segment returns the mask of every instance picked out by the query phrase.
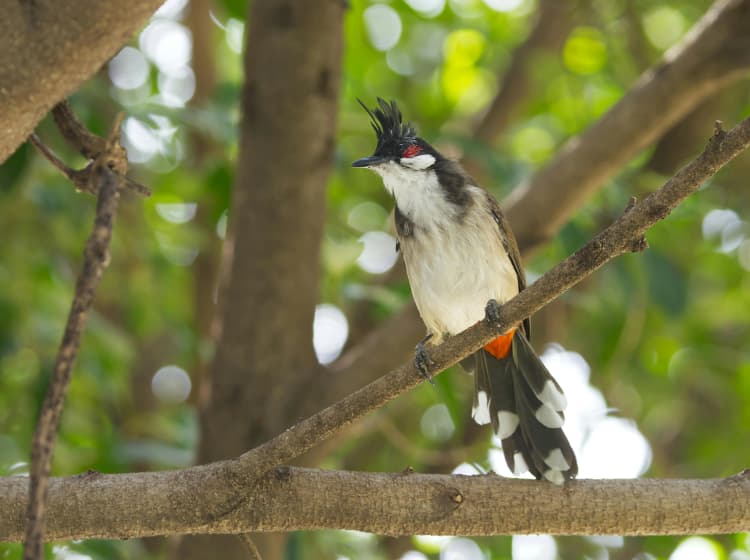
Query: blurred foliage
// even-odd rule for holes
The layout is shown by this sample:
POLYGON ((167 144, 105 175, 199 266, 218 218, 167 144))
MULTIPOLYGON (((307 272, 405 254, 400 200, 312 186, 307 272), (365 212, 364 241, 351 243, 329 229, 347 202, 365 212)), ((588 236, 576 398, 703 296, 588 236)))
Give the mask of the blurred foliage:
MULTIPOLYGON (((212 8, 216 34, 208 39, 217 80, 202 99, 192 100, 191 77, 201 80, 208 72, 179 59, 186 34, 184 2, 172 0, 153 22, 167 25, 131 41, 135 57, 121 73, 103 71, 74 95, 74 108, 94 131, 104 132, 116 111, 127 112, 125 131, 137 178, 154 189, 149 201, 124 195, 116 224, 111 265, 104 277, 76 365, 53 463, 58 476, 93 469, 103 472, 182 467, 192 463, 198 437, 195 388, 211 353, 209 325, 198 309, 213 302, 213 287, 200 279, 202 271, 214 272, 224 230, 237 148, 238 100, 242 85, 241 48, 247 2, 222 0, 212 8), (172 363, 192 374, 193 392, 186 403, 158 402, 150 389, 154 372, 172 363), (144 76, 121 88, 113 84, 140 73, 144 76)), ((387 216, 391 203, 376 177, 349 169, 349 162, 372 151, 374 137, 356 99, 396 98, 424 136, 451 153, 469 155, 485 163, 490 179, 486 185, 500 198, 552 156, 567 139, 589 126, 622 96, 641 71, 657 61, 709 7, 708 0, 581 0, 574 11, 575 23, 560 52, 536 52, 530 89, 511 125, 492 146, 477 145, 470 134, 533 21, 536 6, 531 0, 352 0, 347 14, 339 142, 328 194, 329 214, 322 250, 324 270, 320 300, 348 311, 363 300, 370 301, 369 321, 376 324, 409 300, 408 284, 398 275, 372 275, 358 266, 359 237, 368 230, 391 232, 387 216)), ((750 158, 744 155, 650 232, 648 252, 618 259, 563 298, 563 302, 534 320, 546 338, 581 354, 592 368, 591 380, 623 418, 633 418, 652 446, 653 459, 648 476, 715 477, 733 474, 750 465, 750 346, 750 230, 746 221, 750 208, 744 189, 750 158)), ((27 145, 0 167, 0 402, 0 475, 26 473, 32 431, 61 334, 93 214, 94 199, 78 192, 27 145)), ((360 436, 346 441, 324 462, 324 467, 398 471, 409 465, 420 471, 449 472, 461 462, 487 469, 488 436, 468 421, 471 382, 456 370, 394 402, 361 423, 360 436)), ((291 535, 287 558, 330 558, 473 558, 471 551, 452 557, 446 543, 493 558, 529 558, 509 536, 468 540, 386 539, 347 531, 291 535)), ((532 275, 542 272, 573 251, 620 213, 630 196, 654 190, 665 178, 648 170, 649 149, 618 175, 564 227, 559 236, 526 264, 532 275)), ((750 559, 747 535, 686 542, 676 537, 609 539, 562 538, 535 543, 561 558, 681 558, 677 546, 709 546, 714 558, 750 559)), ((152 543, 89 541, 49 547, 49 558, 162 558, 166 549, 152 543)), ((750 101, 745 90, 716 106, 716 118, 732 124, 748 113, 750 101)), ((63 144, 49 118, 40 125, 39 135, 72 166, 84 163, 63 144)), ((0 544, 0 558, 20 558, 20 546, 0 544)), ((701 150, 698 144, 683 147, 689 155, 701 150)))

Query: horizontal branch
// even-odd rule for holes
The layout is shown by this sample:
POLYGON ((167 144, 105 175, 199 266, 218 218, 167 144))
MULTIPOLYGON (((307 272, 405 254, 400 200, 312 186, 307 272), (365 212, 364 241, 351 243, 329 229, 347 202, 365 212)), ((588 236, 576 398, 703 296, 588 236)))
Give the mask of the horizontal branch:
MULTIPOLYGON (((235 459, 173 472, 128 474, 107 476, 96 474, 81 476, 82 482, 58 494, 50 491, 50 507, 65 508, 74 517, 79 537, 95 536, 87 532, 89 526, 100 526, 98 519, 109 519, 108 535, 120 535, 121 527, 136 527, 141 534, 172 534, 190 532, 226 532, 231 528, 223 525, 236 510, 248 507, 255 517, 267 514, 262 497, 271 492, 269 471, 294 458, 422 381, 413 364, 407 363, 335 404, 290 428, 275 438, 235 459), (124 504, 153 497, 154 502, 131 509, 124 504), (107 494, 108 483, 117 489, 107 494)), ((480 322, 430 350, 437 371, 448 367, 531 314, 616 256, 645 246, 644 232, 657 221, 667 216, 677 205, 750 144, 750 118, 727 133, 719 127, 702 154, 656 191, 628 208, 622 216, 584 247, 548 272, 501 308, 501 318, 497 325, 480 322)), ((514 481, 507 484, 529 485, 538 494, 539 513, 559 502, 570 500, 576 489, 593 485, 592 496, 601 491, 601 506, 615 507, 633 487, 628 487, 610 497, 602 488, 616 490, 618 482, 576 482, 561 488, 533 482, 514 481)), ((0 478, 0 496, 7 496, 8 507, 0 508, 0 540, 23 532, 26 479, 0 478)), ((648 501, 648 506, 629 509, 629 515, 645 516, 664 532, 677 530, 660 517, 652 519, 648 508, 659 506, 648 501)), ((285 499, 272 500, 268 508, 285 506, 284 518, 304 502, 293 492, 285 499)), ((703 495, 685 482, 663 483, 676 484, 680 495, 685 487, 691 498, 681 506, 690 510, 703 495)), ((319 508, 330 507, 340 510, 340 501, 330 489, 319 508)), ((708 495, 726 502, 722 483, 707 481, 712 490, 708 495)), ((722 522, 708 527, 700 524, 701 531, 734 530, 725 517, 722 522)), ((640 496, 647 500, 657 482, 639 481, 627 484, 646 484, 640 496)), ((374 507, 377 502, 368 510, 372 520, 391 512, 374 507)), ((575 508, 570 508, 556 513, 561 519, 575 519, 575 508)), ((595 524, 602 511, 588 509, 588 523, 595 524)), ((621 525, 609 527, 610 532, 624 534, 633 529, 621 525)), ((412 509, 424 508, 423 500, 409 496, 412 509)), ((574 526, 559 521, 559 532, 570 532, 574 526)), ((350 490, 352 494, 366 493, 367 485, 350 490)), ((55 490, 76 477, 54 482, 55 490)), ((349 527, 347 518, 339 518, 339 528, 349 527)), ((272 530, 278 527, 258 524, 258 530, 272 530)), ((596 525, 591 532, 602 533, 607 528, 596 525)), ((50 514, 50 532, 58 521, 50 514)), ((475 494, 462 491, 460 501, 475 494)), ((747 510, 741 510, 740 519, 747 521, 747 510)), ((749 503, 734 496, 729 501, 749 503)), ((497 507, 494 501, 483 515, 497 507)), ((470 523, 480 523, 481 516, 476 516, 470 523)), ((451 532, 461 532, 457 525, 452 525, 451 532)), ((523 506, 517 502, 512 504, 516 511, 523 506)), ((535 531, 551 531, 549 525, 535 531)), ((247 525, 237 531, 252 530, 247 525)), ((457 512, 464 507, 456 502, 457 512)), ((653 531, 642 527, 640 533, 653 531)))
MULTIPOLYGON (((388 535, 489 535, 538 533, 592 535, 695 534, 740 532, 750 530, 750 470, 725 479, 695 480, 650 479, 628 480, 577 480, 560 487, 531 480, 510 479, 491 474, 481 476, 366 473, 282 467, 275 469, 253 485, 235 489, 239 501, 214 519, 203 522, 195 517, 187 524, 174 523, 177 504, 194 509, 205 496, 198 479, 179 471, 114 475, 91 474, 50 480, 48 535, 54 539, 129 538, 190 533, 232 533, 330 529, 349 529, 388 535)), ((0 540, 16 541, 22 538, 27 484, 22 476, 0 480, 5 512, 0 517, 0 540)), ((208 470, 221 477, 220 466, 211 465, 208 470)))
MULTIPOLYGON (((488 145, 492 145, 511 120, 513 113, 519 109, 519 105, 531 97, 533 57, 543 50, 551 51, 559 49, 570 30, 573 18, 571 12, 575 4, 556 0, 542 0, 538 3, 537 19, 526 40, 516 48, 506 72, 501 77, 498 93, 492 101, 476 127, 474 135, 475 139, 488 145)), ((471 166, 467 166, 471 172, 471 166)))

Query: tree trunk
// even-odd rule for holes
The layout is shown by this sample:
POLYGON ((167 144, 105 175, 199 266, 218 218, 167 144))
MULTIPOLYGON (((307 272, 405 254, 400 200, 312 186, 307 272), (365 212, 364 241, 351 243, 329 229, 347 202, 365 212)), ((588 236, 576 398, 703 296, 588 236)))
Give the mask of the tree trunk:
MULTIPOLYGON (((256 0, 252 5, 245 56, 246 81, 242 99, 243 116, 238 163, 222 265, 220 333, 201 412, 202 440, 198 457, 199 464, 236 456, 273 436, 298 419, 284 404, 285 394, 293 389, 301 373, 318 367, 312 344, 313 314, 318 300, 319 250, 325 216, 326 182, 332 163, 342 47, 343 2, 316 0, 303 3, 256 0)), ((236 537, 185 539, 178 554, 179 558, 246 558, 247 552, 236 537)), ((264 558, 280 558, 280 538, 271 543, 266 535, 259 544, 264 558)))

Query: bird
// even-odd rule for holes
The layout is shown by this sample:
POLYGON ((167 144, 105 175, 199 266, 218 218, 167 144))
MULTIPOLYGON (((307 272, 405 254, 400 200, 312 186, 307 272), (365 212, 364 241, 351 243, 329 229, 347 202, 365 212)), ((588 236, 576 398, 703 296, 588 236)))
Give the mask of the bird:
MULTIPOLYGON (((377 105, 372 109, 358 100, 369 116, 377 141, 373 154, 353 162, 352 167, 369 169, 380 176, 385 188, 394 200, 393 218, 397 237, 397 249, 403 257, 413 299, 427 330, 427 337, 416 346, 415 365, 429 379, 429 345, 434 345, 487 317, 499 317, 499 306, 525 289, 526 281, 516 240, 497 200, 465 171, 459 163, 446 157, 417 134, 416 128, 404 119, 396 102, 377 97, 377 105)), ((461 362, 463 367, 474 372, 473 420, 479 424, 490 424, 499 439, 507 465, 516 476, 529 471, 534 477, 560 485, 577 476, 578 467, 575 454, 562 428, 567 400, 561 388, 531 347, 529 318, 516 325, 461 362)))

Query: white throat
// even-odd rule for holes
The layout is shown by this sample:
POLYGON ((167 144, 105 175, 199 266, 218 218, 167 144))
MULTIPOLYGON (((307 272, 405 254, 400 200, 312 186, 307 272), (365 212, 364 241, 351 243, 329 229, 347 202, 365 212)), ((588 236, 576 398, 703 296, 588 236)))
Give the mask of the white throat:
POLYGON ((418 228, 431 229, 435 227, 441 228, 447 223, 454 219, 459 210, 456 205, 447 200, 443 189, 438 180, 437 174, 432 170, 423 168, 431 166, 434 162, 434 157, 427 155, 402 160, 403 166, 392 161, 370 168, 382 177, 385 188, 392 194, 401 213, 418 228), (430 162, 418 158, 430 158, 430 162), (407 161, 415 165, 407 165, 407 161))

